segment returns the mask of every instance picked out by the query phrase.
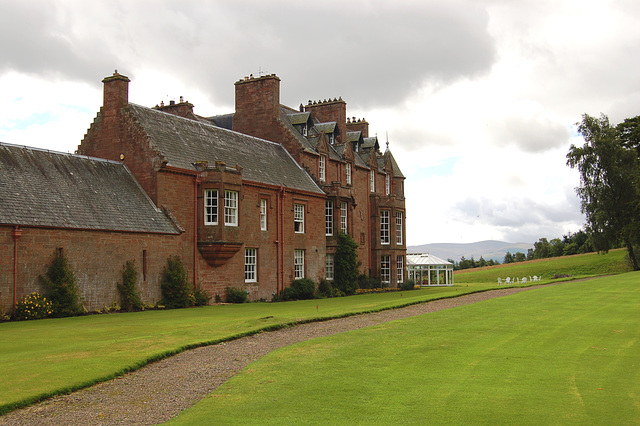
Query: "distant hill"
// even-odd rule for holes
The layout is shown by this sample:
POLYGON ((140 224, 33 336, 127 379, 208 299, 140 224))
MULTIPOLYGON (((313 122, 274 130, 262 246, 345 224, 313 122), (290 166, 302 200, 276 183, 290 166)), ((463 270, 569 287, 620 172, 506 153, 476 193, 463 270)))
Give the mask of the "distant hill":
POLYGON ((477 261, 481 256, 486 260, 492 259, 496 261, 503 262, 505 254, 509 252, 513 254, 520 252, 527 254, 528 249, 533 248, 533 244, 527 243, 513 243, 491 240, 464 244, 448 243, 443 243, 427 244, 407 247, 407 253, 428 253, 445 260, 450 259, 458 262, 463 255, 467 260, 472 257, 477 261))

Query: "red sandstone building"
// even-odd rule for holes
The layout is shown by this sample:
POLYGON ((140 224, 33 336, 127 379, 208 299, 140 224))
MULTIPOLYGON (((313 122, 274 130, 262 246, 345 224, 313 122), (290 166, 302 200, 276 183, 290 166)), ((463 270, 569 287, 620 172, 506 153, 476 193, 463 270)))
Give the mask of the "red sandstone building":
POLYGON ((104 79, 104 103, 74 156, 0 143, 0 291, 0 307, 8 312, 14 301, 33 291, 42 291, 36 276, 43 274, 54 250, 63 250, 73 266, 84 303, 89 310, 99 309, 115 301, 120 272, 126 260, 134 260, 139 270, 139 286, 144 300, 159 301, 161 272, 169 255, 179 255, 194 286, 220 296, 229 285, 244 288, 253 300, 270 298, 297 278, 333 279, 337 234, 345 231, 358 243, 360 270, 394 287, 403 280, 406 263, 404 177, 388 148, 381 154, 377 138, 369 137, 367 121, 347 118, 345 101, 310 102, 296 110, 280 105, 278 76, 242 79, 236 83, 236 113, 208 118, 195 115, 191 104, 184 101, 148 108, 128 102, 128 78, 117 73, 104 79))

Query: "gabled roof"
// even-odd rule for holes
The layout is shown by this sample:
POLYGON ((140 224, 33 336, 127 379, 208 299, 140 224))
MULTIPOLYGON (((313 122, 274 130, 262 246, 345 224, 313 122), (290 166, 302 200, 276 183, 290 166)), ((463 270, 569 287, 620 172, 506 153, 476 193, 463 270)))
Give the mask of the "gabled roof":
POLYGON ((351 132, 346 132, 346 136, 347 142, 356 142, 360 141, 362 133, 361 131, 349 131, 351 132))
POLYGON ((315 129, 319 132, 332 133, 334 132, 337 124, 336 122, 328 122, 326 123, 318 123, 314 124, 315 129))
MULTIPOLYGON (((293 116, 296 117, 300 114, 311 114, 305 112, 301 113, 288 107, 281 105, 280 108, 280 117, 281 121, 289 131, 298 141, 303 148, 308 152, 318 153, 317 147, 320 139, 321 133, 316 127, 318 123, 313 117, 309 117, 314 124, 309 130, 306 137, 301 134, 294 126, 291 120, 293 116)), ((330 144, 329 149, 329 158, 340 161, 342 159, 335 149, 330 144)))
POLYGON ((317 193, 323 193, 306 172, 299 166, 282 145, 215 126, 204 122, 187 119, 130 103, 129 107, 131 112, 150 138, 150 141, 167 160, 167 165, 182 169, 195 170, 195 161, 208 161, 211 165, 220 160, 232 167, 239 164, 243 169, 243 179, 278 186, 282 185, 286 187, 317 193))
POLYGON ((0 143, 0 223, 12 225, 119 231, 175 234, 180 233, 163 212, 156 208, 126 167, 119 162, 0 143))
POLYGON ((362 149, 366 149, 373 148, 377 150, 379 149, 378 137, 368 137, 363 139, 363 143, 361 147, 362 149))
POLYGON ((299 113, 288 114, 289 119, 291 123, 291 124, 295 125, 304 124, 308 122, 310 117, 310 113, 308 112, 297 112, 299 113))
POLYGON ((392 169, 392 173, 394 177, 400 177, 405 178, 405 177, 402 173, 395 159, 391 153, 391 151, 387 149, 387 150, 384 155, 388 157, 391 164, 392 169))
POLYGON ((299 113, 297 111, 283 105, 280 105, 280 120, 294 137, 296 138, 304 150, 308 152, 316 152, 315 149, 317 142, 317 134, 313 128, 309 129, 309 134, 306 138, 295 128, 290 119, 290 115, 299 113))

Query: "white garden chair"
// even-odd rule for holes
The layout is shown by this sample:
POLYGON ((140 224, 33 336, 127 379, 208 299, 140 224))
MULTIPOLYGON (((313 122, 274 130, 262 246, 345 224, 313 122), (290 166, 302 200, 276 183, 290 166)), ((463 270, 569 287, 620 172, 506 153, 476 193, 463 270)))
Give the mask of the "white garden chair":
POLYGON ((497 278, 498 284, 498 285, 502 285, 502 279, 501 278, 497 278))
POLYGON ((521 279, 521 283, 525 284, 527 283, 527 279, 528 278, 524 277, 521 279))
POLYGON ((511 284, 511 278, 509 277, 507 277, 505 281, 506 281, 506 284, 511 284))

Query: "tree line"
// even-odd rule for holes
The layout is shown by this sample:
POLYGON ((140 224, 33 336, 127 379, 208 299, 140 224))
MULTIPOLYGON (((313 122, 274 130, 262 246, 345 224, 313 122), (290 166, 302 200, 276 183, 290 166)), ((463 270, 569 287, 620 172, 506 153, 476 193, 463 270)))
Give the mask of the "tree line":
POLYGON ((512 253, 508 251, 505 255, 502 262, 491 259, 487 261, 481 256, 479 260, 472 259, 466 259, 463 255, 459 261, 448 259, 448 261, 454 264, 454 270, 461 270, 503 264, 515 263, 530 260, 586 253, 594 251, 594 248, 591 242, 588 234, 583 229, 575 233, 569 233, 560 238, 555 238, 550 240, 546 238, 541 238, 535 243, 533 248, 527 250, 527 253, 519 252, 512 253))

